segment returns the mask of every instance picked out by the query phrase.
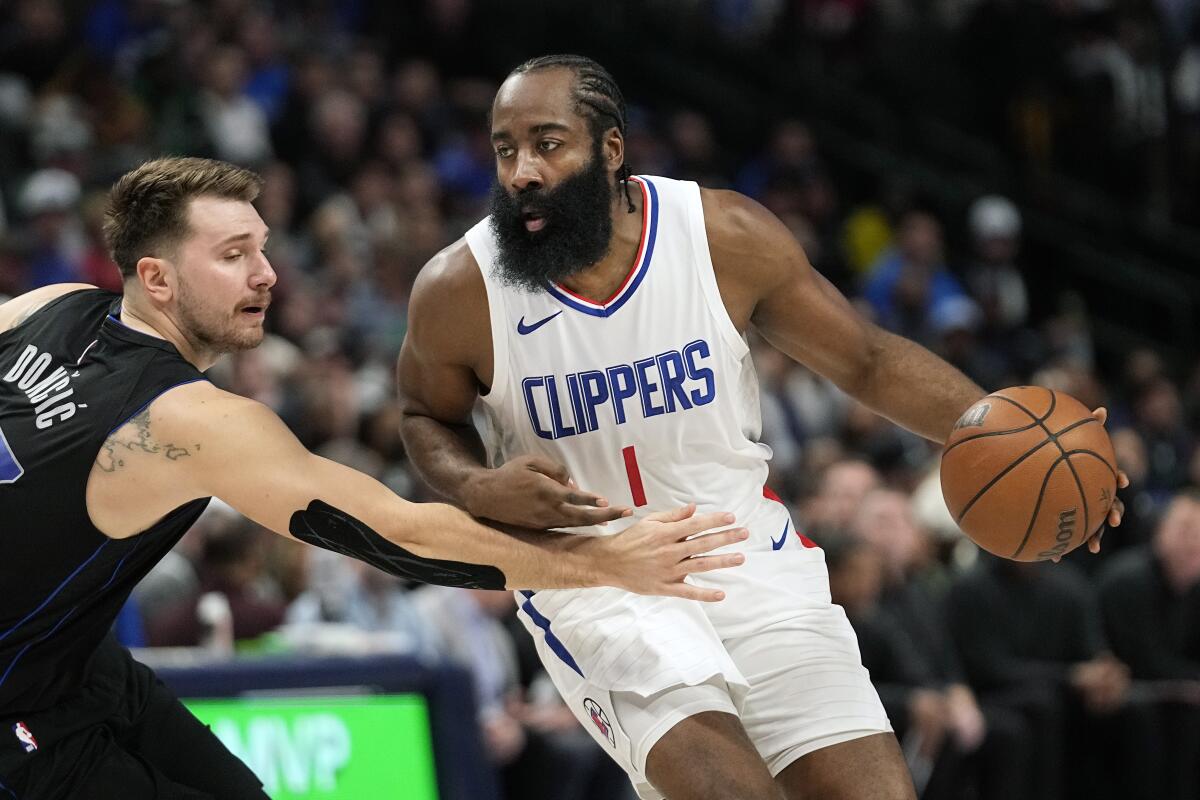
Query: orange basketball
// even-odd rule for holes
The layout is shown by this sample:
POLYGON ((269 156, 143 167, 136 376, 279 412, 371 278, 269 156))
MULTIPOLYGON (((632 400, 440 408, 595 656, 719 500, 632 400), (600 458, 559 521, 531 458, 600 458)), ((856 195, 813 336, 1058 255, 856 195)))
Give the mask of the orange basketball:
POLYGON ((944 447, 941 463, 941 483, 945 501, 958 526, 979 546, 998 556, 1019 561, 1036 561, 1060 556, 1083 544, 1103 523, 1115 498, 1117 475, 1113 446, 1105 430, 1082 403, 1066 394, 1041 387, 1003 388, 975 403, 960 417, 944 447))

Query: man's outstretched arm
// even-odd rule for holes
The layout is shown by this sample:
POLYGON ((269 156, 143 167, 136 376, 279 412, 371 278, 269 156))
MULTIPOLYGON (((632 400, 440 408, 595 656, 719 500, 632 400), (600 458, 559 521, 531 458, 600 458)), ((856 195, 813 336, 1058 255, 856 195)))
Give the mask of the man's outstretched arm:
POLYGON ((744 530, 734 529, 688 539, 702 531, 733 523, 729 514, 694 514, 690 508, 656 516, 614 537, 586 537, 515 530, 501 531, 477 522, 470 515, 449 505, 411 503, 399 497, 377 481, 354 470, 310 453, 268 407, 199 382, 171 390, 151 407, 147 430, 163 439, 196 442, 189 458, 178 461, 181 495, 217 497, 271 530, 350 555, 393 573, 428 582, 484 588, 565 588, 610 585, 641 593, 718 601, 720 593, 684 583, 687 574, 736 565, 742 558, 737 554, 694 557, 746 537, 744 530))

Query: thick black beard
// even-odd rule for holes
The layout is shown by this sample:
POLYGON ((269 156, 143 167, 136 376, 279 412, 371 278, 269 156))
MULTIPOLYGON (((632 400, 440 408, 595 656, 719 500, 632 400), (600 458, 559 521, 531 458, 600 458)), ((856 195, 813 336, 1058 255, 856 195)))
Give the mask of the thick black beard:
POLYGON ((496 259, 502 281, 510 286, 531 291, 540 291, 549 283, 557 283, 600 261, 609 249, 613 229, 612 218, 613 188, 598 147, 590 163, 553 189, 527 189, 512 195, 497 183, 493 183, 490 224, 498 245, 496 259), (525 211, 533 210, 545 220, 545 226, 535 233, 525 229, 525 211))

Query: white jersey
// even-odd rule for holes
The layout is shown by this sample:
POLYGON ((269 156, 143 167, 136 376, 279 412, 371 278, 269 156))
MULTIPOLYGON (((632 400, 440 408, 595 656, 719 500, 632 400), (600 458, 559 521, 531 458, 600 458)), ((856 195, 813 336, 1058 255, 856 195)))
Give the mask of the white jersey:
MULTIPOLYGON (((632 594, 612 587, 517 592, 520 614, 556 687, 582 724, 631 776, 642 798, 660 798, 645 776, 645 758, 657 739, 682 718, 705 711, 736 712, 774 775, 808 751, 889 729, 885 713, 862 665, 853 632, 841 608, 831 605, 823 552, 793 528, 786 507, 764 488, 771 450, 761 442, 757 381, 748 346, 733 324, 718 291, 708 244, 699 189, 695 184, 654 177, 634 177, 643 195, 642 236, 635 261, 617 293, 603 302, 577 296, 560 285, 533 292, 506 286, 495 271, 496 244, 486 219, 465 236, 485 279, 495 362, 492 385, 478 407, 482 432, 493 466, 524 454, 540 454, 566 465, 581 488, 635 508, 635 517, 696 501, 701 511, 731 511, 751 537, 731 547, 746 553, 740 567, 693 575, 689 582, 726 591, 726 600, 712 604, 632 594)), ((575 528, 576 533, 613 533, 631 523, 623 520, 602 528, 575 528)))
MULTIPOLYGON (((581 297, 556 284, 536 293, 505 285, 494 272, 494 238, 485 219, 465 236, 484 276, 490 310, 495 373, 489 393, 481 399, 488 423, 485 433, 490 457, 497 464, 523 454, 542 454, 566 465, 581 487, 608 498, 613 504, 635 507, 635 516, 696 502, 701 510, 733 511, 741 519, 762 502, 770 449, 758 441, 761 427, 757 380, 747 344, 730 319, 718 291, 708 246, 698 185, 690 182, 636 177, 631 181, 643 191, 643 232, 636 259, 620 289, 603 303, 581 297)), ((611 525, 595 532, 614 532, 611 525)))

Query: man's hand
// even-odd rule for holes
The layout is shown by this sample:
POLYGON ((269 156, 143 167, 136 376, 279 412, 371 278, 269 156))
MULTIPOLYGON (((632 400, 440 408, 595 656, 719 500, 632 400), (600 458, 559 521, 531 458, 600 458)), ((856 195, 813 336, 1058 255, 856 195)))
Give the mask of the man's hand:
POLYGON ((542 456, 527 455, 518 457, 495 469, 482 471, 465 486, 463 495, 466 508, 472 515, 501 522, 540 530, 605 524, 610 521, 629 516, 633 511, 628 508, 611 506, 606 498, 578 489, 566 467, 542 456))
POLYGON ((599 584, 618 587, 637 594, 671 596, 710 602, 721 601, 725 595, 722 591, 694 586, 685 582, 687 575, 740 565, 745 559, 741 553, 704 556, 700 554, 746 539, 749 534, 745 528, 732 528, 697 536, 708 529, 733 524, 734 515, 726 513, 695 514, 695 505, 689 505, 676 510, 651 514, 621 533, 611 536, 589 537, 590 554, 594 554, 599 572, 599 584))
POLYGON ((930 760, 936 759, 948 730, 949 723, 947 702, 941 693, 930 689, 917 689, 911 693, 908 705, 911 728, 920 734, 920 754, 930 760))
POLYGON ((1130 683, 1130 675, 1128 667, 1111 655, 1106 654, 1089 661, 1077 664, 1072 668, 1069 679, 1072 686, 1081 693, 1086 706, 1095 713, 1104 713, 1115 709, 1123 702, 1130 683))
MULTIPOLYGON (((1094 554, 1100 552, 1102 537, 1107 527, 1116 527, 1120 525, 1124 510, 1124 502, 1118 497, 1114 497, 1106 520, 1106 524, 1102 524, 1098 531, 1090 537, 1087 543, 1089 551, 1094 554)), ((1118 470, 1117 477, 1117 484, 1119 490, 1128 487, 1130 482, 1128 476, 1122 471, 1118 470)), ((1103 426, 1107 419, 1107 410, 1103 406, 1092 411, 1093 415, 1103 426)))
POLYGON ((962 684, 954 684, 946 688, 944 695, 946 703, 948 725, 960 749, 967 753, 972 753, 981 745, 986 735, 987 727, 984 716, 970 688, 962 684))

